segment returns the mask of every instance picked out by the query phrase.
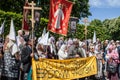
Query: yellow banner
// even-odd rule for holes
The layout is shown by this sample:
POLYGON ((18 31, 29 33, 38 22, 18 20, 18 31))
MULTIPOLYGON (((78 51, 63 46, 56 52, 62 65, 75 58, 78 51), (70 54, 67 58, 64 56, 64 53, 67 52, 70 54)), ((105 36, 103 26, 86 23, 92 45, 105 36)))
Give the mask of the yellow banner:
POLYGON ((97 74, 97 66, 96 57, 89 57, 87 58, 78 58, 74 59, 62 60, 44 59, 40 59, 39 61, 35 61, 33 58, 32 62, 33 76, 33 80, 68 80, 73 79, 86 77, 92 75, 97 74))

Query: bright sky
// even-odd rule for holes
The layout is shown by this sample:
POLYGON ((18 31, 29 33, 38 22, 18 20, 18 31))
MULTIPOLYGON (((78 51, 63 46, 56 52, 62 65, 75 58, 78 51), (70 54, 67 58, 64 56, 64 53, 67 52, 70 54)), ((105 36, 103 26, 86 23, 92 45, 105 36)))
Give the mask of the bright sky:
POLYGON ((89 0, 90 7, 90 11, 92 14, 93 15, 88 18, 89 21, 96 19, 98 19, 104 21, 102 20, 109 19, 116 18, 120 16, 120 0, 89 0))

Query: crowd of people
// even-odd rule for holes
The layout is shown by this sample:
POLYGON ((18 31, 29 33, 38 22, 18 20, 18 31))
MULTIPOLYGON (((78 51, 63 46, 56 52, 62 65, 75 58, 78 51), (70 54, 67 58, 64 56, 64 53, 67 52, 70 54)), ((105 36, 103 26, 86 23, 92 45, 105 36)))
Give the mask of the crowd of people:
POLYGON ((94 44, 93 41, 91 39, 87 40, 80 41, 79 39, 75 38, 68 38, 60 37, 57 39, 56 40, 54 36, 50 36, 48 41, 48 45, 46 45, 39 43, 40 37, 38 41, 38 39, 31 37, 28 31, 24 32, 24 36, 22 30, 20 30, 19 29, 18 34, 16 37, 16 41, 10 39, 9 35, 6 36, 4 41, 1 37, 0 42, 0 80, 27 80, 31 77, 30 74, 32 68, 31 67, 32 63, 31 62, 32 58, 36 58, 34 59, 37 60, 40 58, 57 59, 62 60, 74 58, 84 58, 94 56, 96 56, 97 61, 97 65, 98 71, 96 75, 90 76, 83 79, 91 79, 96 80, 94 79, 101 80, 119 80, 120 74, 120 67, 119 63, 120 57, 119 59, 120 53, 120 42, 118 39, 117 41, 111 40, 100 41, 98 38, 94 44), (14 51, 14 48, 16 48, 15 44, 17 43, 18 48, 17 51, 14 51), (111 66, 111 63, 112 64, 114 65, 111 66), (112 70, 111 69, 112 66, 112 70))

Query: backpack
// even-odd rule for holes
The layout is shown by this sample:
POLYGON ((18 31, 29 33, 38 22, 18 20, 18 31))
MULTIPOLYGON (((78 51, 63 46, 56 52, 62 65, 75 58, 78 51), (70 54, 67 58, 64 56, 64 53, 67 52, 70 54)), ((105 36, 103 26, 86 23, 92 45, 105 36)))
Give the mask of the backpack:
POLYGON ((108 63, 108 72, 112 73, 113 74, 117 72, 117 64, 116 63, 112 61, 111 63, 108 63))

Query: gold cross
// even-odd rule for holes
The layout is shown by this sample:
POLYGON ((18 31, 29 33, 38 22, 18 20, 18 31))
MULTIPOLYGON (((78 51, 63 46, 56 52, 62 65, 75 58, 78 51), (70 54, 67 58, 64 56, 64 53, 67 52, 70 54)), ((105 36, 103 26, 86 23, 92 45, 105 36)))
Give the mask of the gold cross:
POLYGON ((87 18, 83 18, 85 19, 82 21, 85 25, 85 29, 84 27, 85 33, 85 39, 87 39, 87 25, 89 22, 87 18))

